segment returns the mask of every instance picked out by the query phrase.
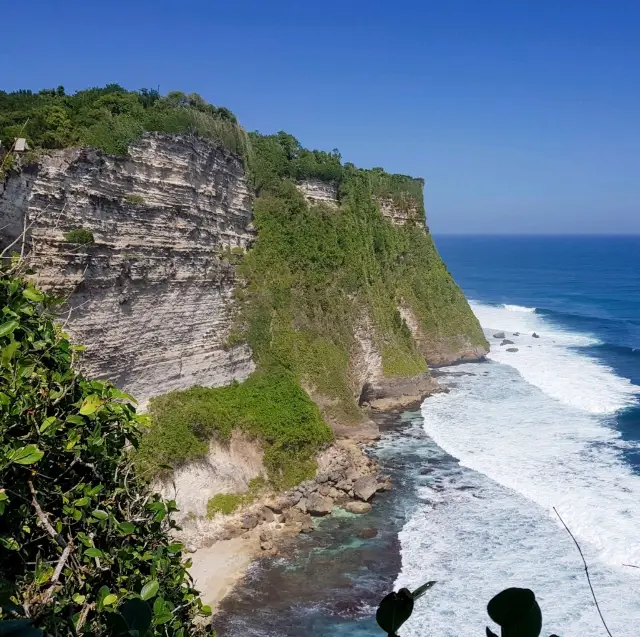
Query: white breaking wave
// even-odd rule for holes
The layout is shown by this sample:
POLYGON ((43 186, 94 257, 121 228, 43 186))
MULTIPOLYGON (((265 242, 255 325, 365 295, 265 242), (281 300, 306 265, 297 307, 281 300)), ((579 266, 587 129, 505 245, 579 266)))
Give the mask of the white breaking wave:
POLYGON ((599 343, 596 338, 566 330, 551 324, 543 317, 534 313, 531 308, 513 309, 519 306, 497 307, 472 301, 471 307, 485 330, 492 349, 487 358, 516 368, 525 380, 539 388, 553 398, 567 405, 596 414, 610 414, 637 402, 637 393, 640 389, 629 381, 616 375, 611 368, 581 353, 579 349, 599 343), (493 334, 504 332, 506 338, 514 343, 501 346, 502 339, 495 339, 493 334), (518 348, 518 352, 508 352, 507 348, 518 348), (532 333, 536 334, 541 338, 533 338, 532 333))
POLYGON ((527 307, 523 306, 516 305, 504 304, 503 307, 505 310, 512 311, 521 312, 532 313, 536 311, 536 308, 527 307))
POLYGON ((532 587, 542 604, 546 634, 553 632, 569 637, 595 633, 603 629, 592 603, 578 552, 551 510, 555 506, 580 542, 588 562, 602 609, 616 637, 632 637, 640 620, 640 571, 622 565, 640 563, 640 476, 633 473, 620 454, 634 443, 623 443, 613 425, 616 411, 636 403, 638 388, 580 350, 597 340, 554 326, 528 308, 518 309, 471 303, 492 344, 491 363, 463 365, 443 371, 451 392, 428 398, 423 405, 424 428, 437 444, 460 460, 464 468, 424 490, 425 506, 407 524, 401 533, 402 569, 396 586, 416 586, 431 578, 440 581, 419 603, 404 633, 416 637, 437 634, 447 637, 481 634, 487 619, 485 606, 491 596, 507 586, 532 587), (503 345, 492 334, 503 332, 514 344, 503 345))

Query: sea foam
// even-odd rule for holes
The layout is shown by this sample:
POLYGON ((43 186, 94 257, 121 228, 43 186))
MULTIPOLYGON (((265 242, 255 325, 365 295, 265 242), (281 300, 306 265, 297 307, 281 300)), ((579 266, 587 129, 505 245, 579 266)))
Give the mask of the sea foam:
POLYGON ((598 342, 590 336, 567 331, 529 310, 471 304, 493 344, 489 363, 463 365, 443 371, 451 393, 433 396, 423 403, 424 428, 436 443, 459 460, 462 467, 421 492, 426 504, 404 527, 401 536, 403 568, 396 584, 415 586, 430 578, 440 580, 417 609, 406 630, 407 636, 481 634, 486 617, 485 604, 491 596, 506 586, 527 586, 535 590, 543 607, 546 629, 566 636, 592 634, 602 629, 592 603, 578 552, 551 509, 556 507, 581 544, 590 567, 598 597, 615 635, 634 635, 640 619, 639 571, 623 564, 640 564, 640 479, 623 460, 621 450, 630 445, 621 441, 614 427, 616 412, 637 403, 638 388, 586 354, 588 346, 598 342), (503 346, 492 335, 502 330, 516 344, 503 346), (507 352, 506 347, 518 347, 518 352, 507 352))
POLYGON ((485 329, 492 348, 488 358, 515 368, 525 380, 539 388, 548 395, 564 404, 595 414, 610 414, 637 402, 637 393, 640 389, 629 381, 616 375, 611 368, 588 356, 584 348, 600 343, 595 337, 566 330, 531 311, 535 308, 520 308, 516 306, 499 307, 472 302, 472 309, 485 329), (515 345, 500 346, 501 340, 492 337, 497 330, 504 331, 507 339, 513 341, 515 345), (517 347, 519 352, 508 352, 507 348, 517 347), (541 338, 533 338, 533 333, 541 338))

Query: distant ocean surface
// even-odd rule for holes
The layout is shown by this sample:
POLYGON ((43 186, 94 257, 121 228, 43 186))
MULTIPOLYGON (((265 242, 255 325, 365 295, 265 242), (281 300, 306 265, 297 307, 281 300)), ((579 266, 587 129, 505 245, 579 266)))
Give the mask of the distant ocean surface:
POLYGON ((578 551, 552 510, 556 507, 582 546, 601 608, 614 637, 637 637, 640 620, 640 568, 640 562, 640 238, 436 237, 436 244, 452 274, 466 294, 493 347, 486 362, 443 368, 437 372, 452 391, 427 398, 420 412, 407 412, 388 430, 373 452, 393 478, 395 489, 379 497, 371 515, 323 518, 314 534, 297 539, 289 555, 256 563, 245 583, 225 603, 225 612, 214 622, 221 635, 271 636, 374 637, 381 635, 374 618, 377 601, 392 588, 415 587, 433 578, 438 583, 417 603, 412 617, 400 632, 402 637, 481 637, 487 624, 486 602, 508 585, 533 588, 544 612, 543 636, 581 637, 605 634, 593 603, 578 551), (365 525, 379 529, 377 538, 359 541, 357 534, 365 525), (500 331, 514 344, 501 346, 500 331))
POLYGON ((427 399, 422 408, 425 430, 434 442, 460 462, 460 472, 451 474, 447 489, 423 487, 419 495, 424 501, 400 531, 402 566, 396 585, 417 585, 430 578, 440 581, 420 603, 402 635, 408 637, 480 635, 486 618, 485 601, 505 586, 532 587, 541 603, 545 624, 542 635, 556 632, 564 637, 604 634, 594 607, 577 550, 553 513, 555 506, 582 546, 603 613, 615 637, 636 635, 640 619, 640 569, 623 566, 640 564, 640 237, 440 237, 435 240, 443 259, 467 296, 493 347, 487 364, 458 366, 444 371, 453 391, 427 399), (503 346, 491 335, 503 331, 514 344, 503 346))

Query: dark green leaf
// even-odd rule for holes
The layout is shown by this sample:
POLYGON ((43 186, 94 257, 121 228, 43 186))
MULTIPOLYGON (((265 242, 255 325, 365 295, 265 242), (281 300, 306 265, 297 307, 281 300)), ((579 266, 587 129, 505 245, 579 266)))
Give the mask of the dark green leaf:
POLYGON ((43 637, 42 630, 32 627, 33 620, 29 619, 0 620, 0 637, 43 637))
POLYGON ((135 525, 132 523, 128 522, 118 523, 118 527, 121 532, 125 534, 132 534, 135 530, 135 525))
POLYGON ((137 631, 138 635, 142 636, 146 634, 151 625, 152 619, 152 615, 151 610, 148 605, 144 601, 137 599, 129 599, 121 606, 119 615, 130 634, 135 634, 131 631, 137 631))
POLYGON ((381 602, 376 613, 376 620, 379 626, 388 634, 395 635, 399 629, 407 620, 412 614, 414 603, 412 595, 406 588, 402 588, 397 593, 393 592, 387 595, 381 602))

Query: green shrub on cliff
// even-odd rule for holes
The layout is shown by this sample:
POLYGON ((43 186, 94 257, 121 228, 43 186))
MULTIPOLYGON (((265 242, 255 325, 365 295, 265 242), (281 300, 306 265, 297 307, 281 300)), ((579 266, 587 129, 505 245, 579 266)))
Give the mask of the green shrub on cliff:
POLYGON ((182 545, 169 537, 175 505, 149 493, 132 466, 129 449, 139 446, 141 422, 129 397, 107 383, 88 380, 71 368, 77 351, 47 313, 53 301, 36 289, 13 277, 6 267, 0 270, 0 519, 0 620, 9 620, 27 616, 48 635, 125 635, 135 621, 140 635, 185 636, 201 632, 192 621, 198 613, 209 613, 194 590, 182 559, 182 545))
POLYGON ((94 237, 93 233, 89 230, 82 228, 76 228, 64 233, 64 238, 66 242, 82 245, 89 245, 94 243, 94 237))
POLYGON ((174 466, 194 458, 206 456, 211 439, 226 441, 236 427, 261 440, 265 450, 264 462, 271 481, 277 488, 291 486, 312 475, 315 468, 314 456, 321 447, 332 439, 331 429, 325 424, 317 407, 288 374, 271 375, 256 373, 243 383, 214 389, 197 387, 184 391, 174 391, 151 400, 149 409, 153 425, 141 443, 137 458, 140 469, 150 476, 156 474, 162 465, 174 466))

